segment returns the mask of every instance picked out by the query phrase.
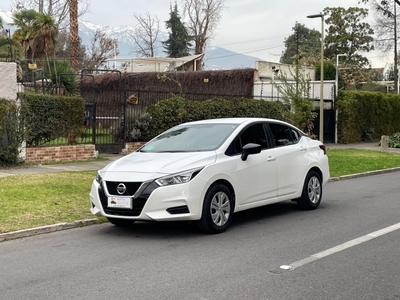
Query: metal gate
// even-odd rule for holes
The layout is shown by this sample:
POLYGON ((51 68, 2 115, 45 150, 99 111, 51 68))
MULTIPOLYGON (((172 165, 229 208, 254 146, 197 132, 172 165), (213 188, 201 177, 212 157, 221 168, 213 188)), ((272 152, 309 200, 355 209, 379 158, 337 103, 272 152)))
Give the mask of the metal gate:
POLYGON ((92 78, 92 85, 83 88, 81 84, 81 95, 86 99, 85 112, 85 126, 87 134, 91 136, 91 141, 95 146, 96 150, 102 153, 120 153, 125 145, 124 133, 125 127, 125 117, 126 103, 121 82, 121 72, 116 70, 110 70, 97 69, 93 70, 82 70, 81 75, 81 83, 83 77, 87 76, 92 78), (84 74, 89 71, 92 72, 102 72, 104 71, 116 73, 119 79, 117 88, 107 92, 107 95, 103 98, 94 82, 94 76, 90 74, 84 74))

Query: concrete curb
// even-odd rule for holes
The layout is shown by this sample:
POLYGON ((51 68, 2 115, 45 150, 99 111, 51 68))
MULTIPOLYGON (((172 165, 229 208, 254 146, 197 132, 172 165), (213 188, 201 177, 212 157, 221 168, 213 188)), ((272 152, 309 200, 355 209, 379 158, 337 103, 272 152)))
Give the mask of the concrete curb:
MULTIPOLYGON (((73 222, 61 223, 29 229, 6 233, 0 234, 0 242, 2 242, 22 238, 42 234, 81 227, 100 223, 98 218, 91 219, 79 220, 73 222)), ((373 171, 348 175, 337 177, 330 178, 329 182, 334 182, 336 181, 350 179, 363 177, 367 176, 376 175, 400 171, 400 167, 374 171, 373 171)))
POLYGON ((71 222, 62 223, 34 228, 5 233, 0 234, 0 242, 17 239, 36 235, 54 232, 64 230, 91 225, 99 223, 99 219, 95 218, 96 219, 91 219, 79 220, 71 222))
POLYGON ((342 180, 357 178, 369 176, 374 175, 376 175, 400 171, 400 167, 396 167, 394 168, 390 168, 382 170, 371 171, 362 173, 358 173, 349 175, 345 175, 343 176, 330 178, 329 182, 332 182, 342 180))

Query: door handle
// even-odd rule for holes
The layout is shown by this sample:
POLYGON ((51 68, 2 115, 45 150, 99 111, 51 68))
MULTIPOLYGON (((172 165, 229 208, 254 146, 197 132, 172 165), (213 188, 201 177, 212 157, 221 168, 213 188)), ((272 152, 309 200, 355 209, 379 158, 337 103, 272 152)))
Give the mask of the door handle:
POLYGON ((275 159, 277 158, 271 156, 267 158, 267 161, 270 162, 277 160, 275 159))

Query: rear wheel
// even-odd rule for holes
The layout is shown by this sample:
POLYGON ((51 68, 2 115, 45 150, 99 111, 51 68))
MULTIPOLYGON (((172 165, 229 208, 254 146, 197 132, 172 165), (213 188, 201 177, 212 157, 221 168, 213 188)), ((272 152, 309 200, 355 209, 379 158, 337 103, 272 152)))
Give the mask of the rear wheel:
POLYGON ((233 214, 233 201, 231 193, 225 185, 217 184, 210 187, 205 196, 203 204, 202 217, 198 222, 198 226, 203 232, 210 233, 221 233, 225 231, 229 226, 231 222, 233 214))
POLYGON ((124 219, 111 218, 107 217, 108 221, 113 224, 120 227, 125 227, 130 226, 136 221, 132 220, 124 219))
POLYGON ((305 180, 301 197, 297 201, 300 208, 307 210, 311 210, 316 209, 319 205, 321 201, 322 197, 322 189, 321 178, 318 173, 314 171, 310 171, 307 175, 305 180))

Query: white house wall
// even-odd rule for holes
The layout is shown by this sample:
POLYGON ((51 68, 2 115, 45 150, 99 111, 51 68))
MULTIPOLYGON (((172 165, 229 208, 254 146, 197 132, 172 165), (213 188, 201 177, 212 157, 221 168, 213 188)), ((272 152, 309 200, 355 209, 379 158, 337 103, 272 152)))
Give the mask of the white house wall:
MULTIPOLYGON (((282 94, 280 94, 275 85, 271 82, 263 82, 259 81, 254 83, 253 90, 253 96, 255 99, 274 100, 278 100, 282 98, 282 94)), ((324 81, 323 88, 323 96, 324 100, 334 100, 334 95, 335 81, 324 81)), ((310 81, 310 99, 316 100, 320 100, 320 81, 310 81)), ((274 83, 279 85, 279 81, 274 83)), ((292 85, 296 84, 294 81, 292 85)))

